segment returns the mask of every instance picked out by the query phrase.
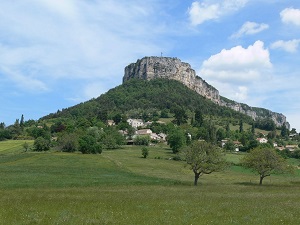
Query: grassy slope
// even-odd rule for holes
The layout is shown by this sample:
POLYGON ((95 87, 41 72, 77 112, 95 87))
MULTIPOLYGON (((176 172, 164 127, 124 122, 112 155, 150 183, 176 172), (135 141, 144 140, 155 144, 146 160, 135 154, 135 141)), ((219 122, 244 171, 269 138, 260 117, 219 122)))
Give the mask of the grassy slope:
POLYGON ((26 141, 29 145, 30 148, 33 144, 33 140, 27 140, 21 141, 10 140, 6 141, 1 141, 0 144, 0 154, 13 153, 18 153, 24 151, 23 145, 26 141))
MULTIPOLYGON (((266 179, 263 187, 257 185, 258 177, 238 167, 233 167, 228 171, 204 176, 200 178, 200 183, 198 187, 192 187, 193 175, 183 163, 167 159, 171 156, 169 148, 149 147, 150 153, 147 159, 141 158, 141 147, 129 147, 119 150, 104 151, 102 155, 91 155, 56 153, 22 153, 22 148, 12 154, 0 154, 0 174, 1 178, 0 187, 0 221, 4 224, 299 224, 298 210, 300 206, 300 173, 293 176, 272 176, 266 179)), ((227 155, 229 161, 237 163, 241 156, 237 154, 227 155)), ((4 150, 0 141, 0 153, 4 150)))

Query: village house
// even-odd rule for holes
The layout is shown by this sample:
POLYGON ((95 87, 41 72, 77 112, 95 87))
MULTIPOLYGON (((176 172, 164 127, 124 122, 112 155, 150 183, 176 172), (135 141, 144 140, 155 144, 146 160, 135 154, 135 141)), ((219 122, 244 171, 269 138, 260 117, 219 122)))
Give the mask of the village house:
POLYGON ((160 136, 161 140, 166 141, 167 135, 163 133, 159 133, 158 135, 160 136))
POLYGON ((160 141, 161 139, 161 137, 155 133, 151 133, 150 135, 150 139, 153 140, 160 141))
MULTIPOLYGON (((240 144, 242 143, 238 141, 233 141, 234 147, 236 152, 239 152, 239 148, 244 145, 240 144)), ((224 148, 225 144, 230 140, 227 139, 225 139, 221 141, 221 147, 224 148)))
POLYGON ((107 125, 110 126, 114 126, 115 124, 114 120, 107 120, 107 125))
POLYGON ((149 135, 153 133, 151 129, 140 129, 142 130, 137 130, 136 133, 138 135, 149 135))
POLYGON ((131 127, 138 129, 136 128, 140 127, 144 126, 144 122, 140 119, 128 119, 127 121, 130 126, 133 126, 131 127))
POLYGON ((265 138, 257 138, 256 140, 261 144, 266 143, 269 141, 265 138))
POLYGON ((298 145, 287 145, 284 147, 290 151, 293 151, 298 148, 298 145))

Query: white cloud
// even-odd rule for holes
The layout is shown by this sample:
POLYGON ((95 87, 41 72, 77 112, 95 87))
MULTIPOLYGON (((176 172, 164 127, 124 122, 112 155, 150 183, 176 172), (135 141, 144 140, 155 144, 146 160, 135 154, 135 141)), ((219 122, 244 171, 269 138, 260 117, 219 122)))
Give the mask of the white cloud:
POLYGON ((263 41, 257 41, 252 45, 251 45, 246 48, 239 46, 234 47, 228 50, 224 49, 219 53, 211 56, 211 57, 203 62, 199 74, 202 77, 219 90, 221 95, 225 96, 228 98, 241 102, 249 102, 248 95, 249 91, 253 91, 254 85, 255 84, 269 76, 272 66, 268 49, 265 49, 263 41))
POLYGON ((249 22, 244 23, 240 29, 240 30, 235 33, 230 37, 234 38, 238 38, 244 35, 252 35, 260 32, 269 28, 269 25, 267 24, 262 23, 260 24, 253 22, 249 22))
POLYGON ((264 43, 261 41, 257 41, 252 45, 247 48, 243 48, 242 46, 238 46, 234 47, 229 50, 224 49, 219 53, 210 57, 209 59, 204 61, 200 72, 201 76, 202 74, 208 79, 215 79, 220 80, 231 83, 240 82, 247 82, 258 79, 263 71, 269 70, 272 66, 270 60, 269 51, 264 48, 264 43))
POLYGON ((219 19, 219 18, 232 12, 236 11, 245 6, 248 1, 249 0, 225 0, 221 2, 219 1, 209 1, 207 0, 202 2, 196 1, 194 1, 188 11, 191 24, 195 26, 201 24, 206 21, 211 20, 219 19))
POLYGON ((300 26, 300 9, 288 8, 287 8, 282 11, 281 12, 280 14, 282 22, 288 24, 293 24, 297 26, 300 26))
POLYGON ((292 53, 297 52, 297 49, 299 45, 300 41, 300 39, 296 39, 292 40, 286 41, 281 40, 277 41, 273 43, 272 43, 270 47, 273 49, 283 49, 285 51, 292 53))

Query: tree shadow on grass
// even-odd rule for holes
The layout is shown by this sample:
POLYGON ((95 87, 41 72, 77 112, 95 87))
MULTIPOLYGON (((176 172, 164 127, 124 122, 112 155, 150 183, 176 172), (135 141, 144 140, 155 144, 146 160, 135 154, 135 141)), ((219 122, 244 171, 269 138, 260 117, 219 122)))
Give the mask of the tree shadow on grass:
POLYGON ((280 183, 272 183, 266 182, 261 185, 260 186, 258 181, 257 183, 255 182, 238 182, 234 183, 235 185, 248 186, 266 187, 291 187, 300 186, 300 181, 290 181, 292 182, 280 183))
POLYGON ((259 186, 259 184, 258 183, 250 182, 238 182, 234 183, 235 185, 250 186, 259 186))

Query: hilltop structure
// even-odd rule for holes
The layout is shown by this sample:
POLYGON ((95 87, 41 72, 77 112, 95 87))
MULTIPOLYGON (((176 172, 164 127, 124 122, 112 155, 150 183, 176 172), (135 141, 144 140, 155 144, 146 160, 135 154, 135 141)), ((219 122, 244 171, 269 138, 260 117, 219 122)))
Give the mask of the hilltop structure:
POLYGON ((125 67, 125 73, 123 79, 123 83, 130 79, 135 78, 149 80, 160 78, 171 79, 176 80, 182 83, 202 96, 208 99, 221 106, 224 106, 247 115, 251 117, 255 120, 261 118, 271 118, 275 122, 276 126, 280 126, 285 125, 289 129, 289 124, 286 120, 286 118, 283 114, 270 111, 266 109, 253 107, 227 99, 219 95, 219 91, 204 80, 201 77, 197 76, 195 70, 191 68, 190 64, 183 62, 179 58, 163 57, 146 57, 139 59, 136 63, 132 63, 125 67))

